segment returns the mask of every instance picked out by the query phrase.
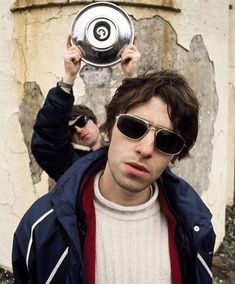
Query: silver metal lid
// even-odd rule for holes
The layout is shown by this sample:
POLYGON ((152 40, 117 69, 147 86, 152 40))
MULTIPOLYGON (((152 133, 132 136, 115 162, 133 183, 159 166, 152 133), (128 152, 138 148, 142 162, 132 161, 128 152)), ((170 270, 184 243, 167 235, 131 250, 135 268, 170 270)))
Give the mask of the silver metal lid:
POLYGON ((134 37, 134 29, 132 21, 126 12, 118 6, 108 2, 97 2, 84 7, 76 16, 72 25, 71 31, 72 37, 72 44, 79 45, 85 52, 85 56, 81 59, 86 63, 95 66, 103 67, 113 65, 121 61, 120 60, 119 51, 126 45, 133 43, 134 37))

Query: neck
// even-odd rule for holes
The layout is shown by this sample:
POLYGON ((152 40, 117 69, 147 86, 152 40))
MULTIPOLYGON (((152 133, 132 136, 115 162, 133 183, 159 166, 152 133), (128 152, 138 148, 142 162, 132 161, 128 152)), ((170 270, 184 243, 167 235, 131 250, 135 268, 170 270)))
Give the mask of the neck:
POLYGON ((97 141, 94 145, 90 145, 91 150, 94 151, 100 148, 101 146, 100 136, 97 141))
POLYGON ((93 146, 92 145, 91 150, 94 151, 100 148, 101 146, 99 142, 98 142, 93 146))
POLYGON ((148 201, 151 197, 151 187, 149 186, 143 189, 138 191, 136 190, 129 190, 120 186, 111 179, 110 179, 106 168, 101 176, 99 182, 99 187, 101 195, 110 201, 125 206, 136 206, 144 203, 148 201))

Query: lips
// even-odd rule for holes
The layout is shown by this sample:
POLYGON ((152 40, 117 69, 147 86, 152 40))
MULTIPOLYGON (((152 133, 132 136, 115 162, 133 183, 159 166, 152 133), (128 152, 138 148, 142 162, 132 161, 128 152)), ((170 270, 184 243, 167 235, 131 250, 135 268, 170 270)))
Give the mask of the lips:
POLYGON ((146 168, 146 167, 140 164, 136 163, 128 162, 129 163, 125 163, 125 170, 126 174, 140 179, 145 180, 149 178, 149 172, 146 168))
POLYGON ((89 134, 87 133, 82 134, 80 136, 80 140, 86 140, 84 139, 88 138, 89 134))
POLYGON ((125 163, 128 165, 140 171, 142 171, 148 173, 149 172, 143 165, 136 163, 128 162, 130 163, 125 163))

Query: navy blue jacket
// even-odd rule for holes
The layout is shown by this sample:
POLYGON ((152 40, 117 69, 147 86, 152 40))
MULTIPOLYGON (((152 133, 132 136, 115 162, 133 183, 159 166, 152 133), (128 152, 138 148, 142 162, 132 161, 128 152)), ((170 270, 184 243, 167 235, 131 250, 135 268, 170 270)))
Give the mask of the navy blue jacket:
MULTIPOLYGON (((97 172, 99 168, 104 168, 107 158, 105 149, 101 149, 84 156, 76 162, 73 165, 58 181, 55 189, 35 202, 23 217, 15 233, 14 237, 12 257, 13 268, 16 284, 21 283, 71 283, 85 283, 84 270, 82 256, 82 244, 81 240, 84 235, 85 216, 83 215, 80 201, 81 197, 81 184, 85 176, 88 177, 93 172, 97 172)), ((211 265, 215 239, 215 235, 211 223, 211 214, 200 198, 190 185, 167 169, 162 175, 163 187, 164 195, 169 209, 174 215, 177 221, 177 225, 175 239, 180 259, 181 270, 183 278, 183 283, 208 284, 212 283, 211 265)))
POLYGON ((88 153, 74 148, 71 143, 71 134, 69 130, 68 123, 71 116, 72 107, 74 102, 74 98, 73 93, 69 94, 65 92, 58 86, 49 90, 48 94, 42 108, 39 111, 35 121, 34 130, 31 142, 31 150, 37 162, 46 173, 53 179, 57 181, 74 162, 80 157, 88 153))

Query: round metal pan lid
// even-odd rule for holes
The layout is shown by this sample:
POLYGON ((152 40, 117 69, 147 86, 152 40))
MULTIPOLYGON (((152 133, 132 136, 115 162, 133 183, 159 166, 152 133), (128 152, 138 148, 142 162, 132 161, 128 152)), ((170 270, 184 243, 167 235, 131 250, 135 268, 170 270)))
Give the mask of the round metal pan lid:
POLYGON ((126 45, 133 43, 134 37, 134 29, 132 21, 126 12, 118 6, 108 2, 97 2, 84 7, 76 16, 73 22, 71 30, 72 40, 72 44, 79 45, 85 52, 85 56, 81 59, 86 63, 95 66, 103 67, 113 65, 121 61, 120 60, 119 51, 126 45))

